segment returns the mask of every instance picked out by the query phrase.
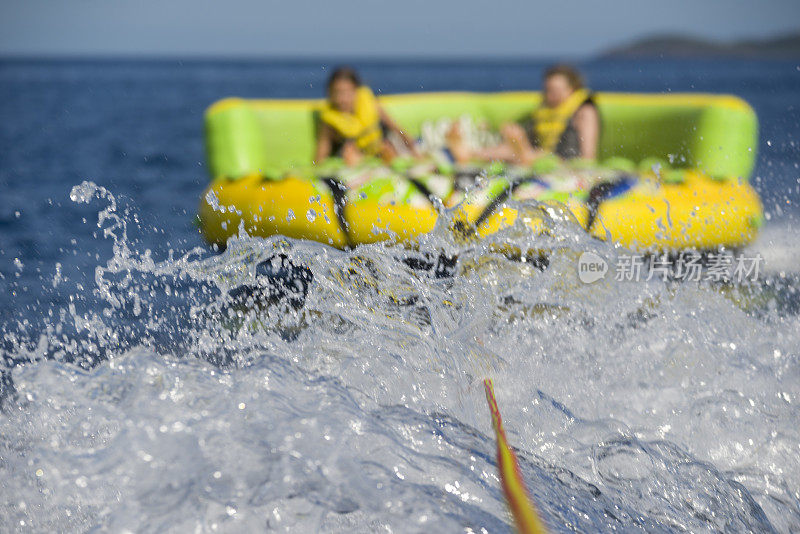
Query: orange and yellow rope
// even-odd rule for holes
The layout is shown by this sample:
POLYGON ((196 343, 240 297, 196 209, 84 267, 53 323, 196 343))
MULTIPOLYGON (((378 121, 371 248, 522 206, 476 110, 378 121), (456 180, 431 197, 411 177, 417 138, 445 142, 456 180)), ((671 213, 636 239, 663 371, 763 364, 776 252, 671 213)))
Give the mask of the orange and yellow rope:
POLYGON ((517 529, 520 534, 543 534, 547 532, 544 524, 538 515, 520 473, 518 461, 513 451, 508 444, 502 424, 502 420, 494 393, 492 380, 487 378, 484 382, 486 397, 490 410, 497 443, 497 453, 498 467, 503 491, 517 529))

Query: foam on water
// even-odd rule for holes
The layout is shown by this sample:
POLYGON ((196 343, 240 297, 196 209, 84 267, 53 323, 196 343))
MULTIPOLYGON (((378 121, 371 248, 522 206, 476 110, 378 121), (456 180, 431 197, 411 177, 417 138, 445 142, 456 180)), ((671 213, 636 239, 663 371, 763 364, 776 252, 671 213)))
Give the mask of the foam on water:
POLYGON ((765 257, 765 266, 770 274, 791 273, 796 273, 800 264, 800 244, 796 238, 797 230, 792 220, 765 227, 754 244, 749 248, 765 257))
MULTIPOLYGON (((43 310, 44 328, 6 327, 4 334, 5 382, 0 419, 0 520, 9 529, 45 531, 301 531, 502 532, 511 529, 496 472, 493 437, 480 379, 492 377, 511 443, 518 449, 524 476, 547 523, 556 531, 706 530, 784 532, 800 529, 800 320, 793 272, 783 273, 783 285, 768 282, 736 287, 700 283, 618 282, 611 275, 591 285, 578 281, 578 256, 588 250, 611 262, 624 251, 591 239, 563 214, 528 205, 529 216, 543 217, 550 231, 536 238, 520 225, 500 236, 510 246, 547 252, 547 268, 491 253, 488 243, 454 241, 444 221, 414 247, 376 244, 345 253, 316 243, 240 236, 219 256, 200 249, 158 261, 129 243, 125 233, 133 217, 120 210, 110 192, 86 182, 71 191, 74 202, 105 202, 97 224, 113 245, 110 258, 97 264, 93 286, 68 296, 62 309, 43 310), (441 252, 458 255, 455 277, 436 277, 432 270, 411 269, 441 252)), ((47 284, 60 284, 59 269, 47 284)))

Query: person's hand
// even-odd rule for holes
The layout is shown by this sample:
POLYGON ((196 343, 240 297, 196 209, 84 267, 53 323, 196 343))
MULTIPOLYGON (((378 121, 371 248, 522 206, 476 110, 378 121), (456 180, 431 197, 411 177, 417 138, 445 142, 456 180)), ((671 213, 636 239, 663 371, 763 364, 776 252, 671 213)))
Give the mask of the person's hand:
POLYGON ((361 163, 364 157, 362 152, 358 148, 353 141, 348 141, 343 144, 342 150, 342 158, 347 166, 355 166, 361 163))

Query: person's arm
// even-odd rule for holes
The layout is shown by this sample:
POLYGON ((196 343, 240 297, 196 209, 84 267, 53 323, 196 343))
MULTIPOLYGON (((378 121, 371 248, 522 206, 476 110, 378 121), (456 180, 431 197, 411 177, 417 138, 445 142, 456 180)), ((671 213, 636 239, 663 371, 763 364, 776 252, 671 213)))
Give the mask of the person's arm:
POLYGON ((598 150, 600 123, 599 114, 595 105, 585 104, 574 114, 573 123, 578 134, 580 145, 581 157, 588 159, 596 159, 598 150))
POLYGON ((537 159, 546 153, 541 148, 533 146, 526 131, 526 126, 517 122, 513 122, 501 125, 501 131, 504 141, 503 146, 507 146, 511 153, 511 155, 506 161, 522 165, 530 165, 537 159))
POLYGON ((321 123, 318 129, 318 135, 316 149, 315 151, 314 164, 318 164, 320 163, 330 156, 332 148, 332 141, 333 133, 329 125, 321 123))
POLYGON ((407 148, 410 150, 413 155, 417 156, 418 154, 417 148, 415 142, 408 136, 382 107, 383 106, 378 106, 380 120, 386 125, 388 129, 398 134, 407 148))

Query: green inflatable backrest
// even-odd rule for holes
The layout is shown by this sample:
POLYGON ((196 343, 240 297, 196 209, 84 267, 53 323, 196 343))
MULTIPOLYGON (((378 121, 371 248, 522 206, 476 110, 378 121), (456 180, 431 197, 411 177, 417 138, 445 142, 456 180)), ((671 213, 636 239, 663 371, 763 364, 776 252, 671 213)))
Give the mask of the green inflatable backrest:
MULTIPOLYGON (((602 93, 595 95, 602 121, 599 154, 600 161, 616 156, 639 162, 647 158, 660 158, 679 168, 698 168, 717 178, 748 178, 754 165, 757 143, 757 118, 749 105, 739 98, 725 95, 679 94, 635 94, 602 93)), ((206 113, 206 137, 210 171, 213 177, 223 176, 233 178, 256 172, 277 178, 294 168, 310 166, 314 151, 318 110, 321 100, 260 100, 226 99, 213 104, 206 113)), ((467 115, 477 119, 484 119, 494 127, 526 116, 538 106, 541 98, 539 93, 524 92, 520 93, 436 93, 380 96, 381 104, 410 135, 417 136, 424 121, 467 115)))

